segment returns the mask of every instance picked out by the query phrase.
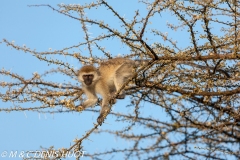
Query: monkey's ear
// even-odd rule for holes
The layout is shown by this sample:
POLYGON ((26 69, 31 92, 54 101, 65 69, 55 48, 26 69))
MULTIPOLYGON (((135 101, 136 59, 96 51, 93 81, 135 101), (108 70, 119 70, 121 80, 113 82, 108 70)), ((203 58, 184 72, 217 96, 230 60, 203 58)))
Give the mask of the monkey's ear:
POLYGON ((84 81, 82 77, 82 74, 79 74, 78 77, 77 77, 80 82, 83 82, 84 81))
POLYGON ((100 76, 100 72, 99 69, 96 69, 98 75, 100 76))
POLYGON ((101 77, 101 75, 98 75, 96 72, 94 75, 93 81, 98 81, 101 77))

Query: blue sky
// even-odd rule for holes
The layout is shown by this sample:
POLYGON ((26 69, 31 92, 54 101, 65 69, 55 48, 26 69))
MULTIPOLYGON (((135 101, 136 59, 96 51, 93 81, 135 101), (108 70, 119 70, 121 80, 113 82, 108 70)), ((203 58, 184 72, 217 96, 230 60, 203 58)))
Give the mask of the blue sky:
MULTIPOLYGON (((49 4, 55 6, 61 3, 80 3, 76 0, 70 1, 45 1, 47 0, 35 1, 30 0, 20 1, 9 0, 1 2, 0 9, 0 42, 4 38, 21 46, 24 45, 38 51, 45 51, 50 48, 55 49, 61 49, 84 41, 80 23, 67 17, 61 15, 46 7, 28 7, 28 5, 37 4, 49 4)), ((38 150, 40 146, 48 148, 53 145, 55 148, 68 147, 76 137, 80 138, 87 130, 91 128, 96 121, 98 114, 87 112, 80 113, 48 114, 39 114, 35 112, 12 112, 10 113, 0 112, 0 126, 1 130, 0 139, 0 154, 4 151, 17 151, 38 150)), ((2 43, 0 46, 0 68, 4 68, 20 75, 30 78, 34 72, 42 73, 50 68, 47 64, 37 59, 28 53, 14 50, 2 43)), ((129 145, 105 134, 90 136, 88 140, 84 141, 85 150, 88 152, 94 152, 100 150, 104 150, 107 143, 115 144, 119 147, 129 145)), ((122 15, 131 18, 135 12, 133 8, 141 8, 141 6, 134 5, 134 1, 125 0, 120 3, 111 3, 122 15), (128 3, 128 7, 123 3, 128 3)), ((123 46, 111 44, 109 45, 103 43, 113 55, 121 54, 129 50, 123 46)), ((96 13, 88 13, 101 19, 110 21, 114 21, 113 17, 109 16, 107 12, 103 10, 96 13)), ((107 122, 100 129, 115 128, 122 126, 109 116, 107 122)), ((131 100, 127 99, 118 102, 114 108, 115 110, 122 109, 125 103, 131 100)), ((0 108, 7 108, 13 104, 7 103, 0 102, 0 108)), ((75 67, 79 68, 80 64, 75 62, 70 59, 66 61, 73 62, 75 67)), ((154 112, 149 105, 148 112, 150 115, 154 115, 154 112)), ((57 77, 53 77, 52 81, 62 81, 57 77)), ((0 76, 0 82, 8 79, 0 76)), ((91 29, 92 35, 99 31, 91 29)), ((132 112, 132 109, 125 108, 126 112, 132 112)), ((83 4, 86 1, 79 1, 83 4)), ((24 107, 30 104, 23 104, 24 107)), ((37 104, 32 105, 37 107, 37 104)))

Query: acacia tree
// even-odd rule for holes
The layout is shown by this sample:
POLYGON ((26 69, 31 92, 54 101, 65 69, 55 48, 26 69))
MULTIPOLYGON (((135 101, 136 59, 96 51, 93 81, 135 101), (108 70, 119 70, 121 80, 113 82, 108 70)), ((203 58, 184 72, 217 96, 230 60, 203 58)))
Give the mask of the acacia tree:
MULTIPOLYGON (((121 57, 134 59, 147 60, 147 63, 138 67, 132 79, 128 80, 122 88, 132 100, 127 106, 134 108, 134 114, 112 111, 108 113, 115 117, 119 122, 127 125, 123 128, 104 130, 98 130, 99 124, 97 123, 82 137, 76 140, 72 146, 59 150, 62 154, 66 151, 81 151, 84 147, 82 143, 89 135, 106 132, 121 139, 131 141, 133 146, 120 149, 113 148, 107 151, 85 154, 93 159, 99 159, 103 156, 124 153, 126 158, 145 159, 170 159, 174 158, 183 159, 221 159, 232 158, 239 159, 240 132, 239 97, 240 90, 239 31, 239 1, 219 0, 187 1, 165 0, 156 0, 152 2, 144 0, 138 2, 146 6, 148 13, 142 13, 138 9, 130 21, 120 15, 108 2, 102 0, 83 5, 68 5, 62 4, 57 8, 47 5, 35 5, 39 7, 48 7, 58 13, 81 22, 82 30, 85 34, 85 41, 73 46, 55 51, 38 52, 26 46, 22 47, 4 39, 3 42, 10 47, 30 53, 40 60, 59 66, 58 68, 50 69, 42 75, 35 73, 31 79, 27 79, 18 74, 1 69, 0 75, 12 78, 13 80, 0 82, 1 92, 0 97, 3 102, 12 101, 19 104, 14 108, 1 108, 0 111, 21 111, 25 110, 39 112, 79 112, 77 106, 84 99, 81 87, 72 82, 67 84, 47 81, 45 77, 52 73, 61 73, 70 78, 77 80, 77 71, 67 61, 61 60, 61 56, 73 57, 83 64, 99 64, 103 59, 110 59, 114 57, 102 47, 101 41, 107 41, 111 45, 108 39, 115 38, 119 40, 119 46, 123 44, 129 48, 129 53, 121 57), (89 17, 85 14, 86 10, 95 10, 100 8, 106 9, 120 22, 121 28, 114 28, 111 23, 89 17), (168 120, 158 117, 152 117, 147 113, 141 113, 139 107, 147 107, 147 104, 153 104, 153 106, 163 108, 168 120), (171 30, 168 34, 158 28, 152 27, 151 23, 158 23, 166 12, 170 13, 175 22, 168 21, 165 25, 171 30), (96 38, 90 38, 87 25, 98 27, 102 31, 96 38), (190 40, 184 46, 180 44, 178 38, 171 36, 171 32, 175 34, 182 34, 190 40), (88 50, 89 55, 85 56, 81 53, 67 51, 84 45, 88 50), (24 107, 25 102, 41 102, 39 107, 24 107), (106 56, 103 58, 93 54, 93 45, 106 56), (145 128, 146 132, 138 133, 137 126, 145 128), (47 56, 58 55, 60 59, 53 59, 47 56), (143 142, 151 142, 147 144, 143 142)), ((99 112, 94 109, 88 109, 89 112, 99 112)), ((54 158, 59 158, 63 155, 59 154, 54 158)), ((56 150, 49 147, 49 151, 56 150)))

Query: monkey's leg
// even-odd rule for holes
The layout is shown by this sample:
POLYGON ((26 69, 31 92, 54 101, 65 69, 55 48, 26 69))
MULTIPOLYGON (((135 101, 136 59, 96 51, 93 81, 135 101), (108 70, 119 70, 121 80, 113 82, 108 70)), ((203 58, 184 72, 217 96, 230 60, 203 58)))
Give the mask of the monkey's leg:
MULTIPOLYGON (((114 77, 114 84, 116 88, 117 91, 119 91, 123 84, 131 77, 133 73, 132 70, 132 66, 127 64, 120 66, 117 70, 114 77)), ((119 99, 123 99, 125 98, 125 94, 124 91, 121 91, 118 96, 117 98, 119 99)))
MULTIPOLYGON (((121 77, 122 78, 118 77, 117 79, 117 75, 114 79, 114 83, 117 91, 121 88, 124 83, 124 79, 121 77)), ((124 99, 125 98, 125 94, 124 91, 121 91, 116 98, 119 99, 124 99)))

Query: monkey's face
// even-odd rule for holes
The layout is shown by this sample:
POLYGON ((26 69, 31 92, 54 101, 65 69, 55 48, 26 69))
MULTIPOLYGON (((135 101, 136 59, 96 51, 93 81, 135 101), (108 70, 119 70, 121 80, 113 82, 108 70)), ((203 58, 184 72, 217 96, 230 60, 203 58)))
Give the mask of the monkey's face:
POLYGON ((82 76, 83 79, 85 84, 88 86, 92 84, 94 77, 94 75, 92 74, 86 74, 82 76))

